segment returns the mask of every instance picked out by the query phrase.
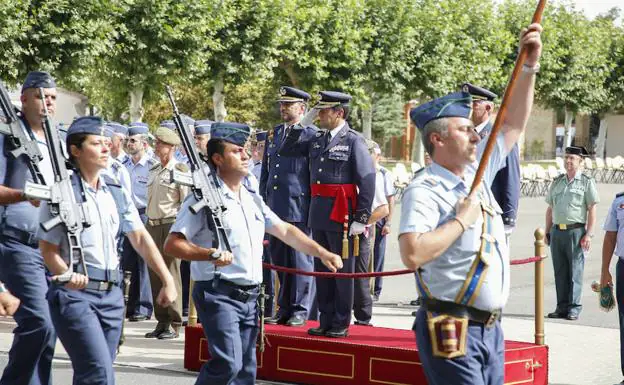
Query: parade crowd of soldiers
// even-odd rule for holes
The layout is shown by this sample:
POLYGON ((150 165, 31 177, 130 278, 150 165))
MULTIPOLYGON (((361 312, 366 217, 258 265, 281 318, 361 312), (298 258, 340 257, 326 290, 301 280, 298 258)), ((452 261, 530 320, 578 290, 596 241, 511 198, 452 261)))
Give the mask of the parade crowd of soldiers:
MULTIPOLYGON (((74 200, 83 210, 78 260, 68 224, 49 228, 39 225, 55 219, 57 204, 36 198, 24 187, 36 180, 25 156, 12 157, 6 135, 0 135, 1 269, 0 314, 13 314, 17 327, 0 384, 52 384, 51 365, 57 336, 68 351, 74 372, 74 384, 115 384, 113 367, 125 318, 137 322, 156 317, 157 325, 145 338, 177 339, 192 296, 212 357, 202 366, 196 384, 254 384, 256 375, 256 344, 258 339, 260 283, 277 298, 266 300, 264 323, 302 328, 309 320, 319 320, 307 333, 318 338, 347 338, 351 323, 371 327, 372 305, 382 291, 382 279, 354 279, 286 274, 263 269, 262 261, 304 271, 352 273, 383 270, 386 237, 390 234, 394 194, 390 173, 379 164, 381 148, 348 126, 353 97, 340 91, 320 91, 318 104, 308 106, 311 96, 303 90, 283 85, 277 98, 282 122, 269 130, 254 130, 246 124, 185 118, 162 122, 154 132, 154 149, 147 144, 151 128, 138 121, 127 126, 95 117, 78 117, 61 136, 74 200), (176 177, 199 172, 212 184, 227 215, 216 218, 196 209, 207 198, 176 177), (127 306, 122 292, 123 271, 130 273, 127 306), (194 143, 186 143, 180 131, 192 126, 194 143), (188 150, 199 152, 202 165, 195 164, 188 150)), ((515 225, 518 194, 518 140, 526 127, 533 103, 534 86, 541 53, 541 25, 533 24, 523 30, 519 44, 527 53, 510 105, 478 188, 471 192, 476 166, 490 134, 495 94, 471 84, 414 108, 409 115, 419 131, 432 163, 418 172, 403 194, 398 237, 403 264, 415 271, 420 305, 413 328, 428 384, 503 384, 504 341, 500 318, 510 290, 509 235, 515 225), (500 193, 494 186, 508 186, 500 193)), ((582 276, 582 250, 587 250, 593 234, 597 196, 593 182, 576 175, 572 163, 567 178, 556 181, 547 200, 551 248, 564 248, 571 239, 581 247, 554 260, 557 278, 557 309, 548 316, 577 319, 581 309, 578 276, 582 276), (582 200, 576 217, 557 212, 558 205, 569 205, 572 199, 582 200)), ((42 152, 39 167, 46 185, 56 184, 57 168, 41 118, 55 115, 57 86, 49 73, 33 71, 24 79, 20 99, 19 127, 42 152)), ((618 234, 621 204, 615 203, 604 230, 618 234)), ((602 284, 611 284, 607 261, 602 284)), ((572 147, 570 157, 583 155, 572 147)))

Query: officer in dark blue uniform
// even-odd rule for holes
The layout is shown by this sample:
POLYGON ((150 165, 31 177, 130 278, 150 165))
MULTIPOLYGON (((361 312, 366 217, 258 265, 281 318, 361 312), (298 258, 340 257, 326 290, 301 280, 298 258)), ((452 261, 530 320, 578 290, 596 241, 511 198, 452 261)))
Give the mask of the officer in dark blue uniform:
MULTIPOLYGON (((260 181, 260 192, 268 206, 283 220, 295 226, 309 236, 308 216, 310 197, 310 184, 309 157, 307 153, 302 154, 298 153, 288 155, 280 154, 280 150, 285 147, 285 136, 296 125, 300 131, 300 140, 309 141, 315 138, 317 130, 314 126, 301 127, 300 122, 306 110, 306 104, 310 97, 308 93, 293 87, 284 86, 280 88, 279 105, 283 123, 276 126, 269 132, 263 158, 263 163, 260 181)), ((291 326, 302 326, 307 318, 316 319, 316 314, 312 313, 315 294, 315 286, 313 277, 278 273, 280 284, 278 299, 279 311, 276 316, 265 320, 269 324, 285 324, 291 326)), ((295 250, 276 238, 270 237, 269 255, 276 265, 308 271, 314 271, 314 259, 295 250)))
POLYGON ((283 221, 268 208, 256 191, 251 191, 242 183, 247 174, 248 157, 244 147, 250 134, 248 126, 236 123, 223 122, 214 124, 208 146, 208 158, 216 170, 219 184, 215 188, 221 196, 228 213, 221 218, 232 251, 212 248, 214 235, 210 229, 206 213, 202 211, 193 216, 189 208, 197 202, 194 194, 189 195, 179 213, 165 244, 165 253, 191 261, 191 272, 195 285, 192 293, 208 344, 211 359, 202 366, 196 385, 254 385, 256 374, 256 342, 258 331, 257 301, 262 274, 261 257, 265 232, 301 249, 306 253, 316 255, 333 271, 342 266, 340 257, 325 250, 295 227, 283 221))
MULTIPOLYGON (((518 208, 520 195, 520 171, 519 148, 517 144, 515 144, 506 159, 505 165, 499 170, 492 184, 492 191, 496 200, 503 211, 502 217, 505 228, 507 243, 514 228, 518 212, 518 208)), ((475 128, 482 140, 487 140, 493 126, 492 118, 494 110, 494 106, 493 102, 497 97, 497 95, 486 89, 473 85, 469 83, 465 83, 462 87, 463 90, 471 94, 473 98, 473 109, 472 120, 476 126, 475 128)))
MULTIPOLYGON (((324 132, 317 132, 311 141, 300 140, 302 130, 293 128, 284 147, 290 151, 302 148, 307 150, 310 158, 309 167, 310 171, 311 197, 308 224, 316 241, 331 251, 340 254, 345 258, 342 272, 351 273, 355 271, 355 262, 353 250, 353 237, 360 237, 365 229, 371 214, 371 208, 375 191, 375 169, 363 136, 350 128, 347 122, 350 106, 351 96, 340 92, 330 91, 321 91, 320 95, 321 99, 314 109, 318 113, 319 123, 324 132), (343 240, 347 241, 343 248, 343 240)), ((317 299, 320 312, 320 327, 307 330, 312 335, 335 337, 347 337, 354 297, 354 283, 352 279, 337 279, 316 277, 317 299)), ((315 261, 315 271, 327 271, 323 266, 315 261)))
MULTIPOLYGON (((134 247, 164 282, 158 297, 158 303, 168 306, 177 296, 173 280, 156 246, 147 232, 128 191, 122 189, 118 182, 109 176, 99 173, 108 166, 106 156, 109 151, 105 138, 111 132, 106 130, 105 123, 100 117, 81 117, 72 122, 67 135, 67 148, 76 171, 70 175, 75 195, 82 194, 90 226, 83 229, 79 236, 86 268, 86 273, 80 263, 74 264, 74 271, 68 283, 64 285, 55 283, 55 278, 67 271, 73 248, 68 243, 64 226, 57 226, 47 232, 40 228, 38 232, 39 244, 45 263, 52 275, 52 283, 47 295, 52 320, 59 337, 71 359, 74 372, 73 384, 88 384, 111 385, 115 383, 113 365, 121 333, 124 305, 122 292, 119 286, 119 262, 117 247, 121 234, 125 233, 134 247)), ((48 222, 52 217, 49 206, 44 201, 40 210, 40 223, 48 222)))
MULTIPOLYGON (((14 339, 10 350, 8 363, 0 380, 0 384, 51 385, 51 364, 54 353, 56 335, 51 321, 49 309, 45 297, 48 287, 43 259, 39 250, 36 235, 39 224, 39 209, 27 201, 22 192, 26 181, 34 181, 25 156, 15 158, 7 151, 12 150, 8 141, 0 134, 0 206, 0 268, 0 279, 22 303, 14 317, 18 326, 14 330, 14 339)), ((46 72, 31 72, 26 76, 21 93, 22 110, 20 122, 26 134, 36 141, 43 159, 38 165, 46 184, 54 183, 54 179, 45 137, 42 127, 42 104, 39 94, 39 87, 44 88, 45 100, 50 115, 54 114, 56 103, 56 88, 54 79, 46 72)))
MULTIPOLYGON (((147 153, 147 141, 146 136, 149 131, 147 124, 138 122, 133 124, 129 127, 127 150, 129 156, 124 163, 130 174, 132 185, 132 199, 144 223, 148 220, 145 213, 147 202, 147 186, 149 178, 149 171, 158 161, 147 153)), ((127 315, 130 321, 134 322, 149 319, 153 311, 152 295, 148 268, 126 238, 123 244, 122 263, 124 271, 131 271, 131 283, 127 308, 127 315)))

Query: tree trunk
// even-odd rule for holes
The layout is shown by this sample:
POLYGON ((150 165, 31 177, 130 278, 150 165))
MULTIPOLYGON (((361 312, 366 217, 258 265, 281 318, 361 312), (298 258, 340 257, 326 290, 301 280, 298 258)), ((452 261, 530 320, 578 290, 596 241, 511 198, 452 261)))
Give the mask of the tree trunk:
POLYGON ((368 106, 362 108, 362 126, 363 136, 367 139, 372 139, 372 101, 371 99, 371 104, 368 106))
POLYGON ((141 122, 144 111, 142 107, 142 103, 144 94, 144 90, 142 86, 135 86, 129 91, 130 101, 129 109, 130 117, 130 122, 141 122))
POLYGON ((573 130, 572 126, 572 122, 574 118, 575 114, 573 112, 566 108, 565 111, 565 115, 564 124, 565 134, 564 150, 566 149, 565 148, 571 146, 573 140, 575 135, 575 129, 573 130))
POLYGON ((222 73, 218 74, 213 87, 213 103, 215 118, 215 122, 223 122, 227 115, 225 104, 224 85, 224 78, 222 73))
POLYGON ((596 157, 602 158, 606 157, 606 152, 607 148, 606 143, 607 131, 608 127, 607 125, 606 116, 603 116, 600 122, 598 137, 596 141, 596 157))

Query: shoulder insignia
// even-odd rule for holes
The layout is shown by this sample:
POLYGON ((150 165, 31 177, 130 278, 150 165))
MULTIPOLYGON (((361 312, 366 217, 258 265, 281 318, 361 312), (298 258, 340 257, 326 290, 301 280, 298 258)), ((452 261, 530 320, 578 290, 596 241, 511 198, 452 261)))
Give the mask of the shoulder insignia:
POLYGON ((565 174, 561 174, 559 175, 555 178, 553 179, 555 180, 559 180, 565 177, 565 174))
POLYGON ((355 134, 355 135, 363 138, 363 137, 362 133, 359 132, 351 128, 349 128, 349 130, 344 134, 349 133, 355 134))
POLYGON ((111 164, 111 168, 115 170, 116 171, 117 171, 123 166, 120 162, 116 161, 113 161, 111 164))
POLYGON ((619 198, 624 196, 624 192, 619 192, 621 193, 616 194, 616 198, 619 198))
POLYGON ((424 183, 432 187, 433 187, 437 186, 438 182, 436 179, 429 177, 423 180, 424 183))
POLYGON ((117 179, 112 176, 108 174, 101 174, 101 178, 103 179, 105 184, 110 187, 114 187, 121 188, 121 184, 120 183, 117 179))
POLYGON ((188 165, 184 163, 177 163, 175 166, 176 169, 180 171, 185 172, 189 171, 190 169, 188 165))
POLYGON ((321 130, 317 131, 315 135, 316 137, 317 138, 318 138, 324 135, 324 131, 319 131, 321 130))

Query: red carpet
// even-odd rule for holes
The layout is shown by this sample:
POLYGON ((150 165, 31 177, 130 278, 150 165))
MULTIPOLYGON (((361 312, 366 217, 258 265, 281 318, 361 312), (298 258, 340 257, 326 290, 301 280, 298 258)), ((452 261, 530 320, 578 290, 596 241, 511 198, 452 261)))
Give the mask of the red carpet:
MULTIPOLYGON (((349 327, 349 335, 346 339, 314 338, 307 334, 307 329, 318 325, 312 321, 302 328, 267 325, 266 330, 267 341, 264 353, 258 355, 258 378, 267 380, 291 382, 313 385, 371 385, 375 384, 416 385, 426 384, 419 358, 413 331, 374 327, 354 326, 349 327)), ((505 384, 535 384, 544 385, 548 383, 548 347, 521 342, 506 341, 505 358, 505 384)), ((207 345, 201 326, 186 328, 185 353, 185 369, 197 371, 209 357, 207 345)))

